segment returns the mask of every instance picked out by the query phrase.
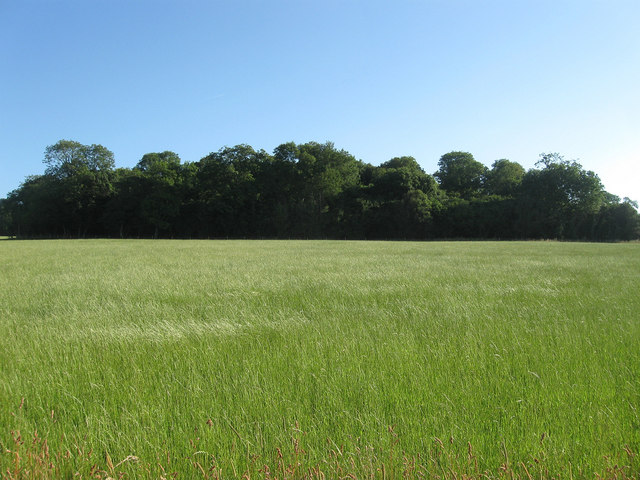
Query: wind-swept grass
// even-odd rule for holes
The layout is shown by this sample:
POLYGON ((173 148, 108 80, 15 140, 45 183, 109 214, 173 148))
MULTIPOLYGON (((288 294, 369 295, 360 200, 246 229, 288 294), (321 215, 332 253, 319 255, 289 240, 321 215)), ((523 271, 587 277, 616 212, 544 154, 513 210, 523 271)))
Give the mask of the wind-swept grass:
POLYGON ((176 472, 185 478, 203 474, 228 478, 252 471, 253 476, 297 478, 317 468, 329 476, 400 477, 403 472, 428 475, 529 475, 592 476, 596 473, 638 476, 640 441, 640 244, 313 242, 307 241, 75 241, 6 241, 0 243, 0 426, 0 467, 8 479, 16 472, 36 471, 39 457, 53 477, 76 474, 114 476, 119 472, 154 478, 176 472))

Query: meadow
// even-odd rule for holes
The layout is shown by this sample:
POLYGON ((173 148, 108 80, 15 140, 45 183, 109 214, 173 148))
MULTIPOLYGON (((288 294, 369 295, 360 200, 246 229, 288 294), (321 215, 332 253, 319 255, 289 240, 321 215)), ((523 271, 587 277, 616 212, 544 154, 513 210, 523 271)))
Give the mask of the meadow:
POLYGON ((18 241, 2 240, 0 244, 0 471, 3 478, 477 478, 597 478, 639 478, 640 469, 640 244, 597 244, 542 242, 424 242, 97 240, 18 241))

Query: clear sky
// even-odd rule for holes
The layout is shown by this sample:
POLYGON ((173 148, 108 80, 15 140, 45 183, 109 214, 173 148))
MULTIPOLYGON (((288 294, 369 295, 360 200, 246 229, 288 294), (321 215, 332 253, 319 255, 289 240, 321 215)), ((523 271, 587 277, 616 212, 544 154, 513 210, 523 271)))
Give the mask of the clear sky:
POLYGON ((487 166, 503 157, 532 168, 540 152, 558 152, 598 174, 609 192, 640 201, 640 1, 636 0, 421 0, 230 0, 226 1, 100 0, 0 0, 0 198, 19 185, 27 175, 44 173, 43 151, 61 139, 101 144, 114 152, 117 166, 134 166, 145 153, 172 150, 185 161, 195 161, 223 146, 244 143, 270 151, 283 142, 330 141, 364 161, 377 165, 395 156, 413 155, 428 173, 436 172, 439 156, 453 150, 468 151, 487 166))

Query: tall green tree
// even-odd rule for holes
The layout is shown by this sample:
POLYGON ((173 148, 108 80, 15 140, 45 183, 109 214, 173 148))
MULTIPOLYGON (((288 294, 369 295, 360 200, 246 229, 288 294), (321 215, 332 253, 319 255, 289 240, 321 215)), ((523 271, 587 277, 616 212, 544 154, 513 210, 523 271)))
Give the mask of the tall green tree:
POLYGON ((446 154, 441 157, 438 163, 439 169, 434 175, 438 180, 441 188, 445 190, 448 195, 462 198, 468 200, 482 193, 483 182, 487 169, 483 164, 475 160, 472 154, 467 152, 454 151, 446 154))
POLYGON ((259 236, 286 238, 291 235, 297 202, 303 189, 298 177, 297 164, 300 154, 298 147, 293 141, 280 145, 274 149, 273 155, 263 155, 255 178, 256 186, 259 196, 256 222, 257 232, 259 236))
POLYGON ((371 204, 367 214, 368 223, 367 228, 367 237, 374 238, 393 238, 397 236, 404 238, 424 238, 434 234, 430 229, 432 216, 435 209, 439 208, 441 200, 440 192, 435 179, 424 171, 412 156, 395 157, 375 168, 371 177, 371 184, 367 191, 371 204))
POLYGON ((146 194, 143 186, 142 171, 135 169, 119 168, 114 171, 113 180, 114 193, 110 198, 105 208, 104 223, 109 235, 122 238, 129 237, 141 237, 149 235, 149 223, 143 216, 141 207, 146 194))
POLYGON ((592 237, 595 220, 595 216, 605 201, 605 191, 599 178, 594 172, 584 170, 578 162, 566 160, 558 153, 540 154, 540 160, 535 164, 538 168, 529 170, 523 178, 520 195, 521 228, 525 237, 546 238, 586 239, 592 237))
POLYGON ((496 195, 504 197, 511 197, 515 196, 519 189, 526 171, 518 162, 512 162, 507 159, 501 159, 496 161, 492 164, 492 168, 485 173, 484 190, 489 195, 496 195))
POLYGON ((20 237, 63 236, 70 236, 69 228, 72 223, 74 213, 68 209, 64 202, 64 197, 60 182, 52 177, 45 175, 34 175, 26 178, 19 188, 9 193, 5 202, 6 218, 10 222, 9 227, 11 234, 20 237))
POLYGON ((640 216, 637 203, 626 198, 621 202, 612 202, 605 205, 598 212, 593 240, 608 241, 623 240, 628 241, 640 238, 640 216))
POLYGON ((43 163, 47 166, 45 174, 58 178, 64 178, 73 176, 85 171, 89 171, 95 173, 104 173, 112 171, 115 167, 114 154, 102 145, 84 145, 78 142, 70 140, 60 140, 57 143, 46 148, 43 163))
POLYGON ((139 180, 143 196, 141 200, 140 211, 143 219, 153 227, 153 235, 156 239, 160 234, 172 234, 174 224, 180 212, 181 201, 180 190, 182 165, 180 158, 176 153, 169 151, 158 153, 148 153, 143 156, 134 169, 141 173, 139 180))
POLYGON ((268 161, 269 155, 263 150, 256 151, 250 145, 238 145, 234 147, 225 147, 216 152, 212 153, 200 160, 197 173, 200 205, 200 214, 207 236, 232 236, 237 237, 254 236, 258 233, 260 193, 256 179, 260 174, 264 162, 268 161))
POLYGON ((75 235, 82 237, 92 232, 97 233, 101 227, 98 223, 103 214, 104 207, 113 191, 111 180, 115 163, 113 153, 101 145, 83 145, 78 142, 69 140, 62 140, 46 148, 43 162, 47 167, 45 171, 45 176, 52 181, 47 184, 57 192, 56 197, 58 201, 62 203, 60 216, 64 217, 63 224, 64 235, 75 235))
POLYGON ((333 143, 329 142, 323 143, 309 142, 298 146, 299 156, 296 165, 295 207, 292 216, 293 235, 304 237, 343 236, 343 226, 345 218, 345 193, 360 183, 360 171, 363 167, 363 163, 346 151, 337 149, 333 143))
POLYGON ((2 198, 0 201, 0 236, 6 236, 13 235, 12 230, 12 210, 8 198, 2 198))

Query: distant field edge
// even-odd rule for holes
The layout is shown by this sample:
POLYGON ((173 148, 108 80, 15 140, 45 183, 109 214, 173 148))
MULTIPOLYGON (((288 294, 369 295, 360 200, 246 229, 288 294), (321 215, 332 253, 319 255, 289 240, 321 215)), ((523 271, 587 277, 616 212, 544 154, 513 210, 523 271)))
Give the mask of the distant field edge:
POLYGON ((424 239, 402 238, 369 238, 297 237, 286 238, 270 237, 210 237, 206 238, 196 237, 119 237, 44 237, 0 236, 0 241, 31 241, 54 240, 84 241, 93 240, 133 241, 137 240, 144 241, 165 241, 169 240, 182 241, 247 241, 251 242, 268 241, 334 241, 357 242, 388 242, 443 243, 451 242, 466 243, 484 243, 488 242, 511 243, 523 242, 530 243, 574 243, 597 244, 640 244, 640 239, 630 240, 604 240, 558 239, 540 239, 536 238, 524 239, 510 238, 506 239, 498 238, 442 238, 424 239))

